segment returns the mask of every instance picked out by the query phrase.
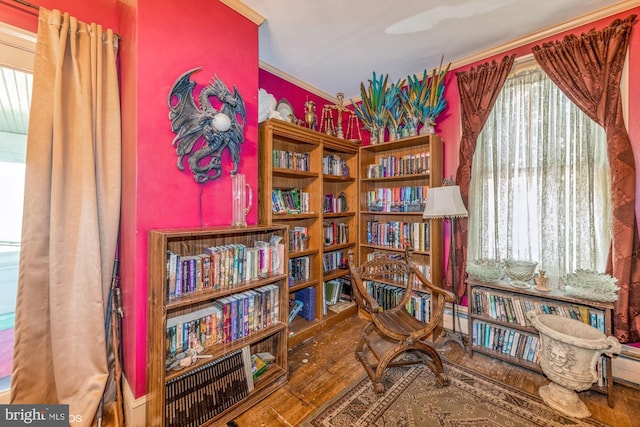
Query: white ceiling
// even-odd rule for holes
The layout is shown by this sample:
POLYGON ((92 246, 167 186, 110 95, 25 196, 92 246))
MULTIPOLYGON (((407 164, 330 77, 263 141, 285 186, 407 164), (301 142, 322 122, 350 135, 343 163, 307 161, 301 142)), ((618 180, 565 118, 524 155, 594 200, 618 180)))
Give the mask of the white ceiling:
POLYGON ((442 55, 445 63, 452 62, 454 66, 466 63, 473 55, 520 39, 614 5, 615 10, 625 10, 640 3, 636 0, 356 0, 242 0, 245 4, 266 19, 259 29, 259 57, 265 69, 288 75, 316 89, 319 93, 334 97, 337 92, 344 92, 346 99, 359 97, 360 83, 369 81, 373 71, 389 75, 391 81, 422 73, 426 69, 430 71, 439 65, 442 55), (401 34, 398 30, 410 31, 401 34))

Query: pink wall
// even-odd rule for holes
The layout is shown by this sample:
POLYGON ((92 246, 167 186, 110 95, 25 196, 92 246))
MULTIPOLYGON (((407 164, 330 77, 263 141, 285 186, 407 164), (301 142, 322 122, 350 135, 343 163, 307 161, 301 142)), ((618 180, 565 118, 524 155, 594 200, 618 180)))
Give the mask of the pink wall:
POLYGON ((321 117, 322 108, 327 104, 333 104, 335 103, 310 92, 275 75, 263 69, 258 69, 259 87, 264 89, 275 97, 276 101, 280 101, 284 98, 292 105, 295 116, 299 119, 304 119, 305 109, 304 104, 308 101, 313 101, 316 106, 316 113, 319 121, 321 117))
MULTIPOLYGON (((177 157, 171 143, 174 137, 168 117, 167 96, 177 78, 187 70, 202 67, 191 79, 197 82, 196 94, 217 75, 232 90, 234 84, 244 99, 246 108, 245 140, 241 147, 239 173, 243 173, 253 190, 253 198, 257 201, 257 143, 258 41, 257 26, 218 1, 184 0, 180 2, 168 1, 139 1, 137 10, 122 8, 121 25, 133 42, 131 49, 122 51, 123 79, 123 117, 125 121, 124 186, 123 191, 122 285, 127 316, 124 325, 124 359, 127 378, 137 398, 145 393, 146 361, 147 249, 147 233, 150 229, 161 228, 230 225, 232 217, 229 195, 231 187, 230 171, 232 167, 228 152, 223 153, 223 175, 203 185, 197 184, 188 169, 181 173, 175 166, 177 157)), ((257 224, 257 205, 249 214, 247 223, 257 224)))

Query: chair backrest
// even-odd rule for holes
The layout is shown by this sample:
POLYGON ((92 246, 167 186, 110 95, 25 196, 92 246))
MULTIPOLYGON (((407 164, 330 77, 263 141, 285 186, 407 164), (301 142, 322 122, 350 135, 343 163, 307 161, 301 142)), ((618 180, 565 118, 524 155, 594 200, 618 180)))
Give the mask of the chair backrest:
POLYGON ((352 285, 359 309, 374 320, 376 313, 381 312, 381 307, 374 297, 368 293, 365 283, 370 280, 393 285, 400 285, 405 288, 402 299, 391 310, 406 310, 406 306, 412 296, 414 288, 422 292, 430 293, 431 318, 428 323, 435 327, 442 319, 445 303, 455 301, 454 294, 431 283, 418 269, 412 262, 413 249, 406 248, 403 258, 391 258, 385 253, 377 254, 359 266, 355 266, 353 250, 349 250, 348 258, 352 285))
POLYGON ((367 292, 366 281, 372 281, 390 284, 401 284, 405 289, 402 299, 396 306, 405 306, 411 297, 412 290, 416 279, 415 267, 411 265, 412 248, 407 248, 403 257, 391 257, 386 253, 377 253, 369 260, 363 263, 359 266, 355 266, 353 250, 349 250, 348 258, 351 278, 357 303, 360 309, 368 313, 380 311, 381 308, 376 300, 367 292))

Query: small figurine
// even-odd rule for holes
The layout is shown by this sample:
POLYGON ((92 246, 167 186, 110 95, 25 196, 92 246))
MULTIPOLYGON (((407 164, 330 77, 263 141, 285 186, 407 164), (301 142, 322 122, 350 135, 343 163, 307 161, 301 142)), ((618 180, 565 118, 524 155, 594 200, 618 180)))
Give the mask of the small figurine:
POLYGON ((548 286, 549 278, 544 276, 546 272, 543 270, 539 270, 539 273, 534 277, 534 281, 536 284, 535 289, 542 292, 548 292, 551 290, 548 286))
POLYGON ((316 106, 315 108, 315 103, 312 101, 309 101, 305 102, 305 121, 309 129, 316 129, 316 125, 317 117, 315 112, 316 106))

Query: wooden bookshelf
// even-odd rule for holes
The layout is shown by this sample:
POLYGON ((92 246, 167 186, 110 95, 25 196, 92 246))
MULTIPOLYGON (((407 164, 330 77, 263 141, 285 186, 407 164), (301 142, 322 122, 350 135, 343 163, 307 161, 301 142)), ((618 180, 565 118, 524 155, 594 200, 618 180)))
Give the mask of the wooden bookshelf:
POLYGON ((306 229, 308 238, 305 247, 293 247, 295 239, 291 239, 290 259, 309 257, 308 279, 290 281, 290 292, 292 299, 298 291, 308 292, 311 288, 315 293, 313 315, 305 317, 298 315, 289 325, 289 346, 293 346, 313 336, 325 327, 356 313, 356 307, 339 313, 325 312, 323 292, 325 281, 348 275, 348 270, 326 267, 326 258, 346 257, 348 249, 356 247, 358 235, 357 195, 358 183, 358 142, 344 140, 280 120, 270 119, 259 125, 259 178, 260 186, 258 206, 260 224, 286 224, 292 234, 298 226, 306 229), (308 209, 301 211, 288 211, 280 213, 274 211, 273 191, 285 188, 295 188, 308 194, 308 209), (303 158, 304 169, 295 161, 303 158))
MULTIPOLYGON (((149 231, 148 282, 148 320, 147 387, 146 424, 152 426, 191 425, 223 425, 285 384, 288 378, 287 350, 288 284, 288 229, 285 225, 261 226, 237 228, 230 227, 162 230, 149 231), (234 298, 239 301, 257 295, 262 299, 265 286, 271 291, 270 306, 261 312, 271 314, 264 324, 250 315, 244 321, 244 332, 225 341, 220 334, 209 340, 209 318, 206 323, 206 340, 196 338, 197 344, 202 344, 204 348, 197 360, 189 366, 169 369, 168 365, 174 360, 171 325, 181 325, 186 318, 200 325, 200 313, 208 310, 225 298, 234 298), (254 266, 250 267, 246 261, 247 274, 241 273, 239 266, 231 261, 254 259, 255 251, 249 256, 243 249, 228 257, 230 269, 226 271, 237 276, 219 285, 210 281, 211 288, 194 290, 178 295, 169 284, 172 280, 168 251, 183 257, 205 254, 208 248, 218 248, 242 245, 246 248, 254 247, 255 242, 269 242, 275 236, 279 237, 283 246, 277 262, 273 261, 271 271, 256 276, 254 266), (274 358, 263 374, 251 381, 251 362, 246 358, 259 352, 269 352, 274 358), (218 373, 234 380, 230 382, 214 379, 218 373), (253 317, 253 328, 246 328, 253 317), (175 391, 178 387, 179 383, 181 399, 175 391)), ((217 330, 213 319, 211 330, 217 330)))
POLYGON ((359 158, 359 260, 364 263, 373 252, 404 253, 404 243, 409 243, 414 247, 413 260, 418 265, 424 266, 427 278, 437 286, 442 286, 443 257, 442 252, 442 223, 437 220, 424 220, 422 217, 427 188, 441 186, 443 177, 443 151, 441 139, 436 135, 421 135, 384 143, 360 147, 359 158), (394 229, 394 235, 382 240, 380 230, 372 230, 372 224, 376 224, 381 228, 385 225, 397 224, 401 229, 394 229), (426 227, 428 234, 420 233, 413 235, 408 240, 401 230, 407 224, 423 224, 407 227, 426 227), (370 195, 378 193, 374 200, 370 195))
MULTIPOLYGON (((554 314, 586 320, 607 335, 612 335, 612 316, 614 307, 613 303, 586 300, 569 296, 559 289, 553 289, 549 292, 541 292, 533 288, 514 288, 504 281, 493 283, 483 282, 467 278, 469 341, 468 351, 470 356, 475 352, 485 354, 504 361, 542 373, 541 369, 535 358, 535 350, 525 355, 511 342, 494 343, 490 340, 481 343, 481 332, 477 329, 483 325, 489 329, 519 332, 520 337, 539 337, 539 333, 524 316, 528 308, 539 310, 544 306, 554 314), (509 349, 509 343, 512 351, 506 352, 504 348, 509 349)), ((613 382, 611 358, 602 354, 599 374, 600 378, 590 389, 606 395, 609 406, 613 406, 613 382)))

